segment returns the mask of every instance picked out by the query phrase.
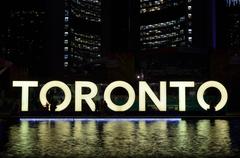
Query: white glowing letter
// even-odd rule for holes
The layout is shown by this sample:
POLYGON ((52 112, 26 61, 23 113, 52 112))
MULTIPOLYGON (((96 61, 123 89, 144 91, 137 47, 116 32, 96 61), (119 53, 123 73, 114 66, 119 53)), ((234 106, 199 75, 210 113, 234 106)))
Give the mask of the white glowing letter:
POLYGON ((61 104, 55 106, 58 106, 56 107, 56 111, 61 111, 63 110, 70 104, 71 100, 71 92, 68 86, 64 83, 60 81, 51 81, 47 83, 42 87, 42 88, 40 92, 40 101, 43 106, 47 106, 45 105, 50 104, 47 99, 46 96, 47 93, 49 89, 54 88, 52 87, 57 87, 63 90, 64 94, 65 95, 64 100, 61 104))
POLYGON ((28 111, 28 107, 29 95, 29 88, 32 87, 38 87, 38 81, 13 81, 13 87, 22 87, 22 91, 21 104, 21 111, 28 111))
POLYGON ((157 97, 146 82, 144 81, 140 81, 139 84, 139 111, 146 111, 146 92, 150 98, 160 111, 166 111, 166 104, 167 100, 166 93, 166 82, 160 82, 160 101, 157 97))
POLYGON ((199 87, 197 94, 197 99, 199 104, 203 109, 208 110, 210 107, 210 105, 205 102, 204 98, 204 94, 207 89, 211 87, 216 88, 220 91, 221 95, 221 99, 217 105, 215 106, 215 110, 218 111, 222 109, 225 105, 227 102, 228 98, 228 94, 226 88, 220 83, 216 81, 209 81, 207 82, 206 82, 199 87))
POLYGON ((94 111, 96 110, 96 106, 93 100, 92 100, 97 94, 98 90, 96 84, 92 83, 94 82, 82 81, 76 81, 75 84, 75 111, 82 111, 82 100, 85 100, 93 112, 94 111), (90 89, 90 93, 88 94, 82 94, 82 88, 85 87, 86 87, 90 89))
POLYGON ((105 90, 104 95, 104 99, 106 102, 109 108, 114 111, 119 112, 125 111, 129 109, 133 104, 135 100, 135 94, 134 90, 131 85, 126 82, 122 81, 115 81, 108 85, 106 89, 105 90), (114 89, 118 87, 121 87, 127 90, 128 94, 129 97, 127 102, 123 105, 117 105, 112 102, 111 97, 111 93, 113 90, 114 89))
POLYGON ((170 87, 178 87, 179 89, 179 111, 186 111, 186 88, 189 87, 194 87, 195 85, 195 83, 191 81, 182 82, 178 81, 180 82, 175 81, 177 82, 170 82, 170 87))

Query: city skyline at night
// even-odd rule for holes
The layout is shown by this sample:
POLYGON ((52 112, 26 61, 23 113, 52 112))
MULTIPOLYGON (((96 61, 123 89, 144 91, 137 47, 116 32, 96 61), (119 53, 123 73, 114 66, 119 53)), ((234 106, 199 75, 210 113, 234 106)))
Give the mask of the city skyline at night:
POLYGON ((66 157, 127 158, 144 157, 239 157, 240 151, 240 108, 239 104, 240 92, 240 0, 20 0, 1 0, 0 9, 0 157, 8 158, 13 157, 54 157, 59 158, 66 157))
MULTIPOLYGON (((60 68, 69 74, 82 74, 87 73, 91 74, 91 70, 99 66, 107 67, 105 61, 109 59, 109 54, 131 54, 135 55, 142 51, 146 53, 150 51, 154 50, 160 53, 162 48, 189 48, 188 52, 193 48, 201 49, 216 48, 239 48, 239 20, 238 1, 221 1, 214 3, 205 1, 199 2, 186 0, 176 1, 164 1, 160 0, 148 1, 124 1, 118 2, 118 6, 122 7, 122 12, 117 13, 112 10, 116 5, 106 1, 67 1, 58 1, 44 2, 34 1, 31 3, 22 3, 19 6, 11 8, 11 3, 7 4, 9 10, 3 10, 2 16, 9 17, 9 22, 2 25, 1 42, 1 57, 9 60, 17 64, 24 65, 23 63, 33 65, 29 68, 34 75, 34 69, 37 70, 39 65, 45 66, 41 62, 45 60, 46 67, 56 67, 60 68), (229 21, 226 23, 219 18, 222 14, 229 21), (202 7, 210 8, 206 11, 200 10, 202 7), (28 43, 28 47, 23 45, 24 39, 28 43), (50 9, 57 4, 54 10, 50 9), (131 6, 131 11, 128 10, 131 6), (124 11, 126 13, 121 15, 124 11)), ((54 73, 53 69, 49 69, 50 72, 45 74, 54 73)))
POLYGON ((101 57, 101 30, 98 28, 101 28, 101 1, 95 0, 91 1, 77 0, 76 1, 72 0, 66 0, 64 5, 65 9, 64 22, 64 69, 73 73, 77 73, 81 74, 87 73, 87 67, 91 67, 94 62, 101 57))
MULTIPOLYGON (((176 1, 162 0, 125 0, 114 2, 99 0, 89 0, 39 1, 37 0, 30 3, 25 2, 13 7, 10 2, 7 9, 2 15, 8 16, 8 22, 2 26, 4 31, 1 36, 3 42, 1 42, 2 47, 1 57, 12 63, 19 69, 6 71, 5 76, 9 81, 15 79, 15 76, 19 76, 24 79, 34 79, 42 82, 54 79, 62 80, 71 83, 78 79, 93 81, 100 84, 106 84, 115 80, 123 80, 132 83, 143 80, 152 83, 158 82, 160 78, 167 81, 172 80, 195 80, 201 83, 210 79, 216 79, 228 84, 231 89, 233 94, 237 96, 234 89, 236 82, 229 83, 228 78, 237 80, 239 75, 233 67, 237 69, 239 52, 231 49, 237 49, 239 46, 239 23, 238 19, 239 13, 237 5, 227 5, 230 3, 223 0, 217 2, 213 0, 209 1, 183 0, 176 1), (227 74, 223 74, 222 70, 231 68, 227 74), (227 17, 227 23, 219 17, 227 17), (218 68, 218 62, 221 62, 221 69, 218 68)), ((7 86, 12 84, 5 80, 7 86)), ((236 98, 230 101, 235 102, 236 98)))

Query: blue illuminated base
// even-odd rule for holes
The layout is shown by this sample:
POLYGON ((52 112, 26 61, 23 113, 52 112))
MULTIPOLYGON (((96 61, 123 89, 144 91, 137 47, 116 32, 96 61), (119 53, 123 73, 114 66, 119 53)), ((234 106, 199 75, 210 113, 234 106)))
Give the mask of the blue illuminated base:
POLYGON ((219 113, 207 113, 209 112, 203 113, 194 113, 180 112, 174 113, 164 112, 160 112, 152 113, 154 112, 150 113, 127 113, 129 114, 121 113, 115 113, 111 115, 105 115, 107 114, 101 115, 92 113, 86 114, 71 115, 67 115, 67 113, 53 113, 50 115, 29 115, 31 114, 20 115, 20 120, 22 121, 26 120, 31 121, 179 121, 182 119, 189 119, 187 118, 194 119, 192 118, 199 119, 220 118, 224 118, 224 120, 227 116, 223 114, 219 113))
POLYGON ((132 112, 103 112, 105 113, 97 112, 69 112, 65 111, 67 112, 47 112, 49 113, 41 112, 22 112, 17 116, 28 118, 36 117, 39 118, 172 118, 191 117, 197 117, 202 116, 200 117, 219 116, 226 116, 226 112, 225 111, 217 112, 206 111, 198 112, 188 112, 172 111, 166 112, 156 111, 136 112, 130 111, 132 112))
POLYGON ((155 121, 181 121, 181 118, 20 118, 20 121, 94 121, 101 122, 118 121, 129 121, 133 122, 144 121, 150 122, 155 121))
POLYGON ((123 121, 128 120, 135 121, 139 121, 143 120, 148 121, 168 120, 172 121, 183 119, 207 119, 211 118, 218 119, 224 118, 223 119, 235 117, 240 117, 240 115, 236 116, 237 115, 228 115, 224 112, 225 113, 219 112, 213 112, 215 113, 209 112, 194 112, 196 113, 188 112, 156 112, 150 111, 152 112, 139 113, 141 112, 123 113, 96 113, 92 112, 86 113, 76 113, 60 112, 48 113, 36 112, 32 112, 13 114, 3 117, 5 116, 0 116, 3 119, 11 120, 9 119, 17 120, 21 119, 22 120, 34 120, 38 121, 47 120, 54 120, 81 121, 89 120, 102 121, 123 121))

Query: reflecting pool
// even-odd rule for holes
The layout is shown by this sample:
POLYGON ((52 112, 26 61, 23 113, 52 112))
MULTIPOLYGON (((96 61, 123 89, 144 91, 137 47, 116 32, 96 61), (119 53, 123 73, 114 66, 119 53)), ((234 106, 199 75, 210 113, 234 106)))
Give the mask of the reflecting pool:
POLYGON ((21 120, 20 122, 11 123, 0 120, 0 157, 177 157, 230 157, 239 156, 240 152, 240 120, 122 120, 118 121, 114 120, 40 120, 21 120))

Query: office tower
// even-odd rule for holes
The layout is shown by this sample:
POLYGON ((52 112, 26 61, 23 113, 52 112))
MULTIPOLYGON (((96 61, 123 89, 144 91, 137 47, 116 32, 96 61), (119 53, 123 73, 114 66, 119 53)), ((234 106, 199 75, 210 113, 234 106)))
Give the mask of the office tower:
POLYGON ((140 50, 154 49, 170 47, 192 47, 192 31, 193 33, 192 26, 192 0, 140 0, 140 50))
POLYGON ((229 7, 239 6, 240 5, 240 1, 238 0, 225 0, 226 5, 229 7))
POLYGON ((20 1, 22 2, 12 0, 7 3, 5 7, 7 7, 6 14, 7 19, 4 24, 8 30, 5 30, 6 40, 6 44, 4 56, 7 59, 19 66, 23 66, 29 74, 36 75, 42 72, 42 66, 44 62, 45 58, 45 50, 46 30, 46 10, 44 1, 37 0, 31 1, 20 1))
MULTIPOLYGON (((0 58, 4 58, 5 57, 7 50, 6 52, 7 48, 6 50, 7 36, 7 25, 5 24, 1 24, 0 27, 0 58)), ((0 18, 3 19, 1 20, 6 22, 8 20, 7 17, 7 10, 5 6, 1 5, 0 8, 0 18)))
POLYGON ((240 22, 240 0, 217 0, 217 37, 217 46, 221 51, 217 52, 215 56, 214 61, 218 61, 218 64, 216 64, 216 71, 223 76, 226 81, 228 87, 229 97, 228 105, 232 105, 228 107, 230 111, 234 112, 240 110, 238 105, 238 101, 240 96, 238 87, 240 86, 239 82, 240 78, 240 22))
POLYGON ((64 63, 63 63, 65 71, 68 73, 80 75, 91 75, 91 71, 95 69, 100 65, 96 62, 102 57, 101 46, 101 22, 102 24, 101 15, 102 10, 101 7, 101 0, 65 0, 64 8, 64 34, 63 32, 64 39, 63 44, 64 42, 64 63))
POLYGON ((44 42, 42 37, 41 39, 41 32, 39 25, 43 25, 43 19, 42 19, 45 13, 44 11, 30 10, 15 10, 10 12, 9 24, 8 29, 8 54, 10 58, 16 62, 24 63, 25 61, 29 59, 29 56, 36 55, 42 51, 43 46, 44 42))
POLYGON ((218 2, 218 9, 219 7, 218 18, 219 22, 218 23, 219 29, 218 34, 219 32, 219 36, 218 40, 220 41, 219 43, 219 47, 226 48, 234 49, 235 48, 240 48, 240 1, 238 0, 223 0, 218 2))
POLYGON ((137 56, 137 71, 136 77, 142 76, 141 79, 147 80, 155 82, 159 78, 167 80, 173 80, 177 79, 184 80, 203 80, 207 78, 208 54, 208 48, 213 47, 213 39, 211 31, 212 27, 211 18, 211 4, 209 0, 196 1, 194 0, 139 0, 139 53, 137 56))

